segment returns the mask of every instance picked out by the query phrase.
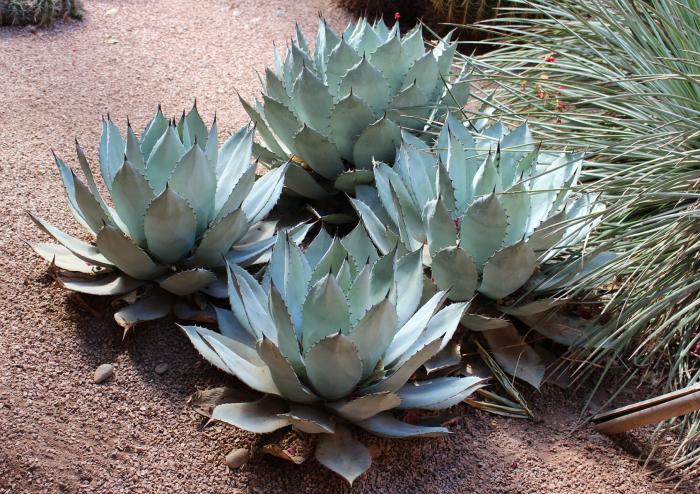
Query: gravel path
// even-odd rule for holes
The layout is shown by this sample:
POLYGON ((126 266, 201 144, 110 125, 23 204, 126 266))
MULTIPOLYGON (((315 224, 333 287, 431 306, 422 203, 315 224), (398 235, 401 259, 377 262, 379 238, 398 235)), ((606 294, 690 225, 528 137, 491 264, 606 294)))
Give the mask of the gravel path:
MULTIPOLYGON (((225 384, 227 379, 200 360, 169 320, 141 327, 123 342, 106 303, 92 300, 102 314, 92 315, 78 307, 48 276, 45 267, 22 242, 45 240, 24 213, 29 209, 78 236, 82 233, 67 211, 58 175, 50 159, 50 147, 74 165, 73 136, 78 136, 94 165, 99 137, 99 115, 109 112, 122 129, 128 114, 137 129, 143 128, 159 101, 168 115, 176 115, 196 97, 201 113, 210 117, 218 110, 221 138, 247 121, 234 91, 252 97, 258 85, 255 71, 272 62, 271 41, 284 46, 297 19, 306 33, 314 33, 319 10, 338 28, 348 19, 327 0, 281 1, 169 0, 136 1, 86 0, 86 19, 80 23, 59 23, 46 31, 0 29, 0 204, 2 208, 0 246, 0 492, 256 492, 347 492, 344 483, 312 461, 298 468, 273 458, 257 456, 243 469, 229 473, 222 460, 230 449, 252 445, 256 437, 221 425, 199 431, 200 418, 185 405, 187 398, 195 389, 225 384), (93 371, 102 363, 114 363, 115 376, 101 385, 93 384, 93 371), (164 374, 154 372, 163 362, 169 366, 164 374)), ((469 410, 447 439, 419 442, 391 442, 369 439, 379 453, 372 470, 357 481, 353 492, 461 492, 647 493, 662 492, 634 462, 603 437, 586 428, 570 434, 581 402, 555 390, 544 398, 533 396, 533 405, 544 419, 537 423, 499 418, 469 410)))

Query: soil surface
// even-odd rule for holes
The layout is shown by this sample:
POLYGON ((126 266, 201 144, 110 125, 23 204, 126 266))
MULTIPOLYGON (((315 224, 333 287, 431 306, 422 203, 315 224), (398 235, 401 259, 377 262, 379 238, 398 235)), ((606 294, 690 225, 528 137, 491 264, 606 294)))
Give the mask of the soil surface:
MULTIPOLYGON (((0 266, 0 492, 143 492, 252 493, 349 492, 344 482, 312 460, 299 467, 259 453, 242 469, 229 472, 223 459, 231 449, 252 446, 258 438, 224 425, 201 429, 201 418, 185 404, 193 390, 232 383, 200 359, 170 320, 145 325, 123 340, 106 301, 86 300, 98 310, 87 312, 51 281, 46 266, 23 242, 46 240, 25 214, 29 209, 74 235, 85 235, 70 215, 50 152, 51 148, 77 168, 72 139, 77 136, 95 166, 101 115, 108 112, 123 130, 128 116, 136 129, 142 129, 160 101, 166 114, 176 116, 196 98, 201 113, 210 119, 217 110, 221 140, 248 120, 235 95, 254 96, 258 87, 257 71, 272 63, 272 41, 284 48, 297 20, 307 34, 315 33, 318 11, 339 29, 349 17, 326 0, 282 1, 89 0, 83 22, 61 22, 43 31, 0 29, 0 266), (103 363, 114 364, 114 376, 103 384, 93 384, 93 371, 103 363), (154 370, 161 364, 168 364, 164 374, 154 370)), ((372 469, 356 481, 353 492, 514 493, 658 493, 671 489, 658 483, 627 454, 588 426, 574 430, 583 398, 548 387, 543 395, 529 393, 540 422, 500 418, 467 408, 448 438, 413 442, 388 441, 363 436, 376 455, 372 469)))

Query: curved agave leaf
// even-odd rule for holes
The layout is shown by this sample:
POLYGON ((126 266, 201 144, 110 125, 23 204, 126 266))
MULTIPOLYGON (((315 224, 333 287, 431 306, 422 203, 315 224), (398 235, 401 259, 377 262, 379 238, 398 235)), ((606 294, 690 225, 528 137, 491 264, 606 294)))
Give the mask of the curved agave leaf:
POLYGON ((346 298, 335 277, 331 274, 327 274, 311 288, 304 302, 302 316, 302 323, 305 329, 302 340, 303 346, 306 352, 323 339, 338 332, 346 333, 350 325, 349 311, 346 298))
POLYGON ((315 448, 315 457, 321 464, 340 475, 352 485, 355 479, 367 470, 371 464, 371 456, 367 448, 358 441, 353 439, 349 431, 343 427, 336 426, 335 434, 323 434, 315 448))
POLYGON ((78 273, 93 274, 100 270, 109 270, 109 268, 102 268, 85 261, 74 254, 64 246, 60 245, 45 243, 29 243, 29 246, 40 256, 60 269, 78 273))
POLYGON ((335 425, 328 415, 311 406, 306 406, 295 404, 290 404, 291 410, 285 414, 281 414, 282 417, 286 417, 294 428, 306 433, 315 434, 333 434, 335 431, 335 425))
POLYGON ((170 125, 158 140, 155 145, 148 159, 146 166, 146 173, 150 184, 156 194, 161 194, 165 188, 168 180, 180 158, 184 155, 186 150, 179 137, 177 130, 174 126, 170 125))
POLYGON ((214 171, 211 167, 207 158, 202 149, 197 145, 193 145, 191 149, 183 156, 177 164, 169 180, 170 188, 187 201, 194 211, 197 221, 196 233, 198 237, 206 230, 214 211, 214 199, 217 188, 217 181, 214 171))
POLYGON ((482 270, 486 260, 502 247, 505 238, 508 225, 508 218, 504 209, 495 193, 477 199, 471 204, 465 214, 461 219, 460 230, 460 245, 470 254, 478 268, 482 270))
POLYGON ((323 135, 327 135, 330 129, 331 108, 333 104, 332 98, 323 82, 308 68, 304 67, 300 75, 296 80, 294 84, 292 102, 292 107, 298 117, 302 122, 323 135))
POLYGON ((391 97, 388 83, 381 73, 374 67, 365 56, 361 61, 347 71, 342 77, 340 81, 336 97, 339 100, 348 95, 351 91, 360 98, 367 102, 369 106, 376 114, 380 114, 389 102, 391 97))
POLYGON ((111 191, 114 208, 119 217, 128 229, 128 233, 132 240, 142 247, 146 247, 146 241, 144 229, 144 218, 148 207, 155 197, 153 191, 145 177, 140 170, 127 160, 122 165, 114 178, 111 191))
POLYGON ((344 168, 340 154, 338 150, 332 142, 325 136, 319 133, 310 127, 304 125, 300 131, 294 135, 293 141, 295 151, 315 172, 324 177, 329 179, 333 179, 344 170, 344 168))
POLYGON ((270 370, 273 381, 284 397, 298 403, 312 403, 320 399, 300 381, 293 367, 290 363, 280 351, 278 347, 268 339, 263 338, 259 340, 257 345, 260 356, 270 370))
POLYGON ((170 313, 172 306, 172 296, 162 290, 152 289, 134 303, 123 308, 115 312, 114 318, 117 323, 127 331, 132 327, 141 322, 156 320, 165 317, 170 313))
POLYGON ((101 174, 108 189, 111 190, 112 183, 115 175, 122 163, 125 152, 125 144, 117 128, 108 116, 107 120, 102 119, 102 131, 99 149, 99 157, 101 174))
POLYGON ((367 379, 374 371, 378 363, 394 337, 399 327, 395 307, 386 299, 370 309, 349 332, 347 336, 357 349, 362 365, 362 380, 367 379))
POLYGON ((465 391, 485 381, 481 377, 470 376, 468 377, 442 377, 405 385, 397 392, 397 396, 401 399, 398 408, 405 409, 430 409, 439 403, 444 402, 455 396, 461 395, 465 391))
POLYGON ((65 247, 79 258, 88 263, 103 267, 112 267, 115 265, 101 254, 96 247, 81 241, 71 236, 66 234, 49 223, 39 218, 33 214, 29 213, 30 217, 35 224, 65 247))
POLYGON ((167 186, 164 191, 152 201, 147 210, 144 221, 144 230, 148 249, 156 257, 164 263, 174 263, 187 256, 194 245, 196 234, 196 220, 195 213, 186 200, 167 186))
POLYGON ((204 269, 193 269, 186 271, 181 271, 171 275, 166 278, 159 281, 160 287, 169 292, 179 296, 185 296, 199 291, 211 284, 217 281, 216 275, 211 271, 204 269))
POLYGON ((144 282, 119 273, 111 273, 103 276, 87 278, 64 277, 60 275, 57 276, 57 280, 62 287, 69 290, 92 295, 104 296, 119 295, 131 292, 144 284, 144 282))
POLYGON ((340 416, 352 422, 365 420, 379 413, 399 407, 401 403, 401 399, 397 394, 390 392, 379 392, 381 393, 367 394, 349 401, 330 402, 326 405, 340 416))
POLYGON ((213 224, 204 234, 192 257, 186 260, 185 264, 191 267, 201 266, 208 267, 213 267, 222 265, 224 261, 224 257, 235 243, 243 237, 248 230, 250 226, 244 212, 240 210, 236 210, 213 224))
POLYGON ((500 299, 504 298, 523 286, 532 275, 537 264, 536 257, 532 249, 523 241, 498 251, 486 263, 483 270, 482 282, 478 291, 494 299, 500 299))
POLYGON ((431 271, 439 290, 449 290, 448 299, 455 301, 462 301, 470 299, 474 294, 478 286, 478 274, 476 266, 472 258, 461 248, 456 246, 452 246, 439 251, 432 257, 431 271))
POLYGON ((348 395, 362 379, 363 365, 357 349, 352 341, 344 335, 338 332, 323 338, 310 347, 305 356, 305 364, 309 381, 317 392, 327 399, 332 400, 341 398, 348 395))
POLYGON ((415 425, 400 421, 388 413, 383 413, 374 416, 366 420, 355 423, 356 425, 377 435, 385 437, 396 438, 429 437, 436 437, 445 434, 449 434, 449 430, 443 427, 432 427, 415 425))
POLYGON ((119 230, 109 225, 104 225, 97 235, 96 242, 97 249, 121 271, 134 278, 144 280, 152 279, 165 272, 167 268, 159 265, 154 262, 145 251, 135 244, 119 230))
POLYGON ((401 135, 400 128, 385 115, 385 116, 369 126, 365 128, 356 141, 353 150, 353 160, 356 167, 360 168, 371 169, 373 161, 384 162, 389 162, 393 161, 396 148, 400 145, 401 135))
POLYGON ((281 400, 267 396, 253 402, 237 403, 228 403, 219 405, 214 408, 211 419, 225 422, 247 431, 260 434, 272 432, 283 427, 290 425, 290 419, 283 415, 288 412, 288 406, 281 400))
POLYGON ((288 164, 275 169, 265 175, 255 182, 250 192, 240 206, 251 224, 262 220, 272 209, 275 205, 281 193, 284 182, 284 176, 289 165, 288 164))

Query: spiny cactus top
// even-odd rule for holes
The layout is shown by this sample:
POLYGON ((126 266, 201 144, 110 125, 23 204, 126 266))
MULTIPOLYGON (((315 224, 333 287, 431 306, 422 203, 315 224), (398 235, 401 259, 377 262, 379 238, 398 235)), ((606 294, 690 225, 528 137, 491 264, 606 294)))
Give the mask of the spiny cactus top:
POLYGON ((322 434, 316 454, 320 462, 351 481, 370 466, 368 451, 343 430, 343 423, 351 423, 374 433, 390 437, 429 436, 448 432, 445 428, 414 425, 396 419, 389 411, 393 409, 439 409, 456 405, 484 384, 479 377, 440 377, 417 383, 408 382, 413 373, 446 345, 454 333, 468 303, 457 303, 441 308, 446 299, 447 291, 438 292, 422 304, 424 276, 420 250, 400 256, 395 252, 379 257, 362 226, 358 226, 350 235, 341 240, 331 238, 323 231, 303 253, 288 237, 279 236, 261 286, 249 273, 232 265, 229 274, 229 294, 232 311, 217 310, 221 334, 193 326, 183 328, 195 346, 213 365, 236 376, 249 386, 267 395, 257 402, 223 404, 215 408, 212 417, 253 432, 262 433, 293 425, 304 432, 322 434))
POLYGON ((372 183, 372 158, 391 163, 400 140, 400 127, 420 131, 429 122, 443 117, 448 107, 461 108, 466 101, 470 85, 465 74, 450 76, 456 46, 447 35, 432 50, 426 50, 420 24, 402 38, 397 24, 389 30, 381 19, 373 24, 363 18, 355 25, 350 24, 342 35, 338 37, 321 18, 314 53, 299 30, 283 62, 276 52, 276 70, 266 69, 262 102, 251 105, 242 100, 244 106, 257 127, 263 142, 257 153, 261 159, 273 165, 292 157, 293 163, 285 184, 295 192, 309 198, 323 198, 336 188, 350 193, 358 183, 372 183))
POLYGON ((210 130, 204 124, 195 107, 178 122, 164 118, 160 108, 139 139, 129 125, 125 141, 110 118, 103 120, 99 154, 101 177, 111 197, 111 205, 101 196, 85 156, 76 140, 78 160, 86 179, 87 185, 59 158, 55 157, 66 191, 70 209, 76 218, 95 238, 94 245, 69 236, 47 222, 34 216, 34 222, 61 244, 34 244, 34 250, 57 267, 71 273, 59 277, 65 287, 81 292, 102 295, 122 294, 146 285, 154 285, 171 294, 185 296, 205 288, 217 279, 213 269, 223 265, 225 255, 232 262, 249 262, 271 248, 274 242, 272 229, 256 227, 276 203, 281 191, 286 167, 281 167, 255 181, 255 165, 250 161, 254 130, 245 127, 230 137, 222 147, 218 149, 216 118, 210 130))

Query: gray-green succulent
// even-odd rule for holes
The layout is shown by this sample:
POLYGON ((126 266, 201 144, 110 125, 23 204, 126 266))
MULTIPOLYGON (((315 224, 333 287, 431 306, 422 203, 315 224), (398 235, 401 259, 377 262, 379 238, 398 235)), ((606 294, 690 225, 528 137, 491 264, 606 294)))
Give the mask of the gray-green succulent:
POLYGON ((356 184, 372 183, 372 159, 392 163, 401 138, 401 128, 420 132, 431 122, 442 119, 448 108, 462 108, 469 94, 469 81, 465 72, 451 76, 456 43, 450 43, 450 34, 426 51, 420 24, 402 37, 397 24, 389 30, 381 19, 372 24, 362 17, 356 24, 350 24, 340 36, 333 32, 321 17, 314 53, 299 29, 283 61, 276 51, 276 67, 265 71, 262 101, 252 105, 240 100, 256 125, 262 142, 256 149, 258 157, 272 166, 293 159, 285 184, 291 191, 307 198, 321 199, 338 190, 352 192, 356 184))
POLYGON ((370 457, 367 449, 350 436, 344 425, 353 424, 378 435, 403 438, 440 435, 448 432, 446 428, 410 424, 396 418, 390 411, 394 409, 443 409, 461 402, 484 384, 482 378, 445 376, 419 382, 409 382, 413 374, 449 342, 468 304, 464 302, 443 306, 448 291, 439 291, 422 303, 424 276, 420 250, 400 255, 395 251, 379 256, 362 226, 358 226, 344 239, 332 238, 322 231, 304 252, 286 235, 279 235, 261 283, 239 266, 229 266, 229 295, 231 310, 217 309, 220 333, 194 326, 183 328, 199 352, 213 365, 237 377, 250 387, 266 395, 255 402, 221 404, 214 409, 211 417, 257 433, 266 433, 290 425, 306 433, 321 434, 315 454, 319 461, 351 482, 370 466, 370 457))
MULTIPOLYGON (((579 241, 592 226, 591 213, 600 208, 595 195, 574 193, 572 189, 578 178, 582 164, 582 154, 542 152, 533 141, 526 123, 509 132, 500 122, 479 131, 470 129, 450 113, 433 147, 406 133, 394 164, 375 163, 375 187, 359 187, 353 203, 369 234, 381 252, 390 252, 398 242, 411 252, 424 246, 424 263, 429 266, 437 289, 450 291, 448 297, 454 301, 470 301, 478 291, 493 306, 505 312, 531 321, 560 304, 539 302, 528 307, 504 308, 504 300, 529 283, 538 289, 551 288, 571 273, 563 273, 556 279, 532 278, 543 263, 565 248, 579 241)), ((490 330, 499 330, 502 342, 506 331, 517 343, 523 343, 512 324, 506 319, 488 317, 478 314, 466 314, 461 323, 470 329, 483 332, 488 337, 496 337, 490 330)), ((544 371, 541 365, 538 378, 528 380, 538 386, 544 371)))
POLYGON ((94 295, 121 295, 146 286, 160 288, 148 291, 136 304, 114 315, 118 322, 127 327, 139 320, 161 317, 170 311, 172 296, 186 296, 207 288, 217 281, 216 269, 224 266, 224 259, 237 263, 254 262, 274 245, 274 227, 261 221, 274 206, 282 190, 286 167, 282 166, 255 181, 255 165, 251 160, 253 129, 246 127, 233 134, 222 147, 218 148, 216 119, 209 130, 195 107, 177 123, 164 117, 159 108, 139 139, 129 124, 125 140, 110 118, 103 119, 99 151, 100 175, 111 199, 110 204, 102 196, 84 153, 76 141, 78 161, 85 177, 86 184, 59 158, 55 158, 67 195, 70 210, 78 221, 95 237, 94 243, 88 243, 68 235, 44 220, 32 215, 37 225, 60 244, 32 243, 34 250, 60 270, 57 276, 62 285, 71 290, 94 295))

